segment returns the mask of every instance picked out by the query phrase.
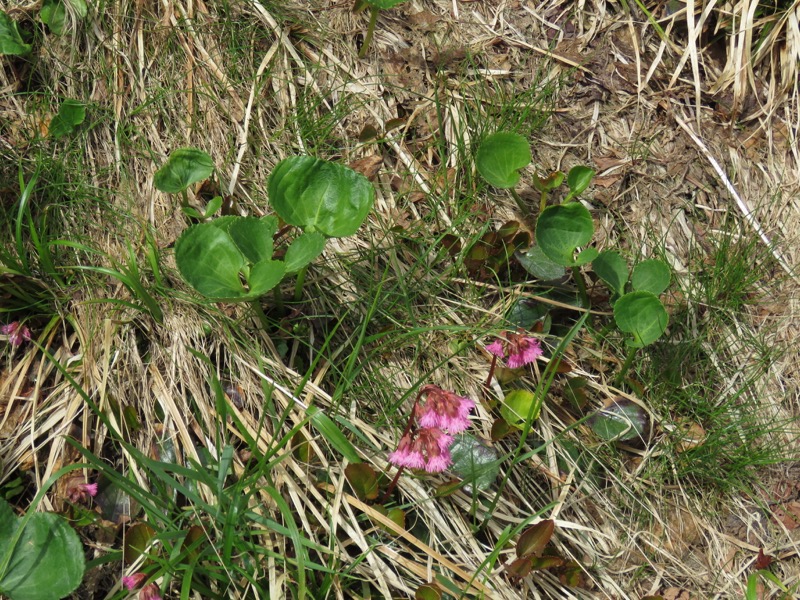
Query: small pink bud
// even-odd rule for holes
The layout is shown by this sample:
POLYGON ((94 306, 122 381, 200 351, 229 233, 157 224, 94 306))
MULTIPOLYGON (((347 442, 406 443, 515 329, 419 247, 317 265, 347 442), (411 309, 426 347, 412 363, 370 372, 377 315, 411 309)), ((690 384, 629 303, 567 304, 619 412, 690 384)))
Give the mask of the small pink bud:
POLYGON ((147 575, 144 573, 138 572, 131 575, 122 577, 122 581, 123 585, 127 590, 131 591, 137 588, 143 581, 147 579, 147 575))
POLYGON ((155 584, 151 583, 143 587, 140 591, 138 596, 139 600, 162 600, 159 589, 155 584))
POLYGON ((17 321, 15 321, 6 325, 0 326, 0 333, 8 336, 8 342, 13 346, 20 346, 25 341, 31 339, 31 333, 27 326, 22 325, 17 321))

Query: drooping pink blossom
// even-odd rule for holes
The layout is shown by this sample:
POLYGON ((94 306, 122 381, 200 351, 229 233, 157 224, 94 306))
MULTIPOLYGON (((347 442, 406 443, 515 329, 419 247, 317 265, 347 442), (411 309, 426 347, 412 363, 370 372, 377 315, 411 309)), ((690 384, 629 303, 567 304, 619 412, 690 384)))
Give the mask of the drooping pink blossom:
POLYGON ((147 579, 147 574, 140 572, 138 572, 131 575, 122 577, 122 581, 123 585, 127 590, 131 591, 137 588, 141 583, 147 579))
POLYGON ((90 484, 86 483, 78 483, 68 488, 67 492, 67 496, 70 501, 74 503, 82 502, 88 500, 88 498, 96 496, 98 489, 98 484, 94 483, 90 484))
POLYGON ((20 346, 25 341, 31 339, 31 333, 27 326, 21 325, 17 320, 8 324, 0 326, 0 333, 8 336, 8 342, 13 346, 20 346))
POLYGON ((468 398, 459 396, 453 392, 445 390, 435 385, 426 385, 421 390, 420 395, 426 398, 424 406, 418 408, 418 422, 421 427, 428 428, 437 428, 452 433, 459 433, 469 428, 469 413, 475 406, 474 401, 468 398))
POLYGON ((397 450, 388 456, 389 462, 397 466, 416 469, 420 469, 424 467, 425 463, 425 458, 420 450, 414 447, 414 441, 411 433, 408 433, 403 436, 398 444, 397 450))
POLYGON ((438 428, 424 427, 407 433, 401 438, 397 450, 389 455, 388 460, 394 465, 408 468, 423 469, 432 473, 440 472, 447 468, 452 462, 449 448, 453 441, 452 437, 438 428))
POLYGON ((138 596, 139 600, 162 600, 159 589, 154 583, 150 583, 152 584, 148 584, 141 589, 138 596))
POLYGON ((504 359, 509 368, 518 368, 533 362, 543 354, 539 340, 535 337, 513 332, 505 332, 503 337, 498 339, 486 346, 486 350, 497 357, 504 359))

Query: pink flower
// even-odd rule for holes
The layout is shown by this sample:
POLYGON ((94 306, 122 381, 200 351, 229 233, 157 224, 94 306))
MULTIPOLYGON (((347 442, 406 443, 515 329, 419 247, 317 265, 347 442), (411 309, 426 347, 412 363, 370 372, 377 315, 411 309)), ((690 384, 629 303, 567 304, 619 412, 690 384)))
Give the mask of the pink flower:
POLYGON ((8 342, 13 346, 20 346, 24 340, 31 340, 31 333, 27 326, 22 325, 17 321, 15 321, 6 325, 0 326, 0 333, 4 334, 8 336, 8 342))
POLYGON ((160 592, 158 588, 155 584, 151 583, 143 587, 140 591, 138 596, 139 600, 161 600, 160 592))
POLYGON ((147 579, 147 575, 144 573, 138 572, 131 575, 122 577, 122 581, 123 585, 127 590, 131 591, 137 588, 143 581, 147 579))
POLYGON ((74 503, 85 501, 90 497, 96 496, 98 489, 98 484, 96 483, 91 484, 83 483, 79 483, 68 488, 67 492, 67 496, 70 501, 74 503))
POLYGON ((424 407, 417 409, 418 422, 421 427, 428 428, 438 428, 453 433, 460 433, 469 427, 469 413, 476 405, 471 399, 459 396, 434 385, 427 385, 422 388, 420 395, 427 395, 424 407))
POLYGON ((419 469, 421 468, 432 473, 440 472, 446 469, 452 462, 449 448, 453 440, 452 436, 448 435, 438 428, 424 427, 413 432, 406 433, 401 439, 395 452, 391 453, 388 458, 389 462, 397 466, 419 469))
POLYGON ((499 338, 485 347, 487 351, 496 356, 505 360, 509 368, 518 368, 533 362, 543 354, 539 340, 534 337, 512 332, 504 332, 504 338, 499 338))

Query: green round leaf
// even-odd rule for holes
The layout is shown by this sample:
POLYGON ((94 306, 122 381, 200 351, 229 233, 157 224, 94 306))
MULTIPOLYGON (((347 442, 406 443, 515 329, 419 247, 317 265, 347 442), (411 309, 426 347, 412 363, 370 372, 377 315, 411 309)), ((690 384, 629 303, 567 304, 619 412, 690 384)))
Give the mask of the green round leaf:
POLYGON ((183 148, 173 151, 164 165, 154 174, 154 186, 162 192, 171 193, 179 193, 184 191, 193 183, 207 179, 212 173, 214 169, 213 161, 207 153, 195 148, 183 148))
POLYGON ((468 484, 478 490, 488 489, 496 480, 499 470, 499 462, 496 450, 469 434, 459 434, 454 436, 454 439, 450 447, 450 451, 453 462, 450 470, 468 484))
POLYGON ((573 202, 567 204, 552 206, 545 209, 540 215, 537 221, 536 234, 536 240, 542 251, 550 260, 563 266, 578 266, 591 261, 598 255, 597 249, 591 248, 586 248, 576 256, 575 253, 578 247, 587 245, 591 240, 594 230, 593 220, 588 210, 581 203, 573 202))
POLYGON ((637 404, 625 398, 619 397, 608 402, 605 407, 594 413, 588 420, 589 427, 601 438, 608 441, 628 441, 634 439, 644 439, 649 421, 647 413, 637 404))
POLYGON ((51 31, 57 35, 62 35, 66 19, 66 9, 63 3, 58 0, 44 0, 40 12, 40 18, 42 22, 48 26, 51 31))
POLYGON ((516 256, 523 268, 538 279, 544 281, 552 281, 560 279, 565 276, 565 270, 563 266, 551 260, 547 256, 538 245, 534 245, 525 253, 517 253, 516 256))
POLYGON ((615 295, 623 295, 629 275, 627 264, 618 252, 614 251, 604 251, 597 256, 592 262, 592 269, 602 281, 604 281, 615 295))
POLYGON ((317 232, 306 232, 294 240, 287 250, 285 257, 286 271, 290 273, 300 270, 309 264, 323 252, 326 242, 326 237, 317 232))
POLYGON ((632 347, 642 347, 655 341, 665 332, 668 322, 668 315, 661 301, 652 292, 636 291, 624 295, 618 299, 613 308, 615 321, 619 329, 624 332, 629 333, 633 336, 633 340, 628 342, 632 347))
POLYGON ((567 176, 567 182, 571 196, 576 196, 583 192, 590 185, 591 181, 595 174, 594 170, 585 166, 576 166, 570 170, 567 176))
POLYGON ((658 295, 665 291, 670 284, 671 274, 668 265, 662 261, 657 259, 651 259, 640 262, 634 267, 631 279, 632 288, 636 291, 647 291, 652 293, 658 295))
POLYGON ((242 298, 246 292, 240 280, 239 272, 245 265, 245 258, 238 249, 229 235, 222 229, 212 223, 195 225, 186 230, 175 244, 175 257, 180 274, 193 288, 208 298, 220 300, 229 299, 233 300, 242 298))
POLYGON ((272 289, 281 282, 286 272, 284 263, 281 261, 265 260, 254 264, 250 270, 248 281, 250 288, 249 292, 244 297, 244 299, 253 299, 261 296, 272 289))
POLYGON ((344 166, 308 156, 294 156, 281 161, 270 174, 268 185, 270 201, 276 212, 286 223, 312 231, 319 231, 329 237, 342 237, 354 234, 366 218, 373 205, 374 197, 374 188, 367 178, 344 166))
POLYGON ((274 230, 269 223, 255 217, 234 217, 227 231, 236 246, 251 264, 272 258, 273 248, 273 238, 274 230))
POLYGON ((5 12, 0 11, 0 55, 25 55, 31 51, 32 46, 24 42, 18 30, 16 22, 9 17, 5 12))
MULTIPOLYGON (((48 600, 65 597, 75 590, 82 580, 85 566, 83 546, 78 536, 65 519, 59 515, 48 513, 28 514, 28 520, 13 550, 5 573, 0 574, 0 593, 14 600, 48 600)), ((8 504, 0 499, 0 557, 14 545, 14 539, 23 520, 16 517, 8 504)))
POLYGON ((530 146, 528 142, 523 136, 508 132, 499 132, 487 137, 481 144, 476 155, 476 166, 479 173, 492 186, 503 189, 513 188, 518 182, 520 178, 519 170, 529 165, 532 159, 530 146))
POLYGON ((500 408, 500 413, 503 418, 510 425, 518 429, 524 429, 526 422, 533 422, 538 418, 541 408, 541 402, 537 398, 535 394, 527 390, 517 389, 507 394, 500 408))
POLYGON ((73 132, 75 128, 85 120, 86 111, 84 104, 72 99, 67 99, 61 105, 58 113, 52 120, 48 129, 48 135, 54 138, 58 138, 73 132))

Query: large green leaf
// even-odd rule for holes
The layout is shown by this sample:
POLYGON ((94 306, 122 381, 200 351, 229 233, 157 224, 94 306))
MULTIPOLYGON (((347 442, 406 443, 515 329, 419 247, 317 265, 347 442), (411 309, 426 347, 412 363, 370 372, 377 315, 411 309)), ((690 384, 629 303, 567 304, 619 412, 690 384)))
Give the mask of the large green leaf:
POLYGON ((309 264, 323 252, 326 242, 326 238, 321 234, 317 232, 306 232, 294 240, 287 250, 285 255, 286 271, 290 273, 301 269, 309 264))
POLYGON ((591 240, 594 230, 593 220, 588 210, 581 204, 577 202, 572 202, 567 204, 552 206, 545 209, 540 215, 537 221, 536 238, 538 244, 545 255, 553 261, 563 266, 578 266, 591 261, 599 254, 595 248, 586 248, 576 256, 575 253, 578 247, 587 245, 591 240))
POLYGON ((604 251, 597 256, 592 262, 592 269, 599 278, 606 283, 606 284, 616 296, 624 294, 626 284, 629 276, 627 263, 617 251, 604 251))
POLYGON ((648 291, 656 295, 660 294, 666 290, 670 283, 671 275, 668 265, 662 261, 657 259, 650 259, 638 263, 634 268, 631 278, 631 285, 635 291, 648 291))
POLYGON ((249 271, 248 282, 250 289, 247 295, 247 299, 260 297, 272 289, 279 284, 286 272, 284 263, 281 261, 265 260, 254 264, 249 271))
POLYGON ((668 315, 663 305, 656 295, 646 291, 636 291, 624 295, 618 299, 613 308, 615 321, 619 329, 624 332, 629 333, 633 336, 633 340, 628 341, 629 345, 635 347, 643 347, 656 341, 665 332, 668 322, 668 315))
POLYGON ((175 244, 175 255, 178 268, 182 276, 192 287, 205 296, 214 299, 241 299, 246 293, 239 276, 240 271, 245 265, 245 258, 236 246, 230 236, 222 229, 210 223, 195 225, 186 230, 175 244))
POLYGON ((16 22, 11 19, 5 12, 0 12, 0 55, 24 55, 31 51, 31 45, 24 42, 18 30, 16 22))
POLYGON ((520 263, 526 271, 543 281, 552 281, 560 279, 565 276, 565 271, 564 266, 551 260, 542 250, 538 245, 533 245, 527 252, 523 253, 518 252, 516 256, 520 263))
POLYGON ((468 484, 478 490, 488 489, 496 481, 499 471, 499 466, 498 454, 496 450, 473 436, 468 434, 459 434, 454 436, 450 451, 453 463, 449 469, 468 484))
POLYGON ((274 229, 270 222, 262 220, 256 217, 236 217, 228 229, 228 233, 238 248, 251 264, 272 259, 274 229))
POLYGON ((85 565, 83 547, 78 536, 62 516, 49 513, 37 513, 29 515, 19 539, 15 539, 23 522, 16 517, 6 501, 0 498, 0 562, 4 562, 10 552, 10 559, 4 572, 0 574, 0 593, 14 600, 48 600, 62 598, 74 591, 82 581, 85 565))
POLYGON ((183 148, 173 151, 166 162, 154 175, 154 186, 162 192, 171 193, 179 193, 184 191, 193 183, 207 179, 212 173, 214 169, 214 164, 212 159, 207 153, 195 148, 183 148))
POLYGON ((61 105, 58 113, 51 121, 48 131, 49 137, 58 138, 73 132, 77 126, 81 124, 85 119, 86 111, 85 105, 77 100, 67 99, 61 105))
POLYGON ((481 144, 476 155, 476 166, 478 171, 485 180, 495 187, 504 189, 513 188, 518 182, 520 178, 519 170, 527 166, 532 161, 530 146, 528 142, 523 136, 508 132, 498 132, 487 137, 481 144))
POLYGON ((354 234, 362 224, 372 207, 374 199, 374 189, 368 179, 345 166, 308 156, 294 156, 281 161, 270 174, 268 185, 270 201, 276 212, 286 223, 300 227, 312 232, 319 231, 329 237, 342 237, 354 234))

